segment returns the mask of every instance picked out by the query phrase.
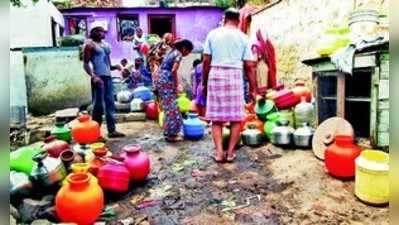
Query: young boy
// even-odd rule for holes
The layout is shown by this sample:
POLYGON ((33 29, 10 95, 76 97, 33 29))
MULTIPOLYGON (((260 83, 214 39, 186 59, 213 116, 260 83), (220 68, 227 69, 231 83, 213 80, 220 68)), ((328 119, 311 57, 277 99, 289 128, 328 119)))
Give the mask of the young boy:
POLYGON ((206 100, 202 93, 202 59, 195 59, 193 63, 193 75, 192 73, 193 88, 192 90, 193 98, 195 101, 196 107, 198 111, 198 114, 200 119, 204 119, 205 113, 205 106, 206 100))

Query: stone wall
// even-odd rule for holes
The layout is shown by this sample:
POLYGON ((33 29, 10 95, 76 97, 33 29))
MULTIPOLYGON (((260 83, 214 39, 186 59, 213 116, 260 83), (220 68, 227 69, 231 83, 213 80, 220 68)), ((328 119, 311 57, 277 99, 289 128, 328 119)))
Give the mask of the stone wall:
POLYGON ((311 79, 311 68, 301 63, 302 60, 318 56, 316 52, 317 43, 325 29, 335 25, 346 25, 350 13, 354 8, 359 9, 371 8, 376 9, 383 13, 388 12, 389 0, 281 0, 280 2, 254 15, 253 14, 250 34, 253 38, 258 28, 271 39, 276 50, 277 60, 277 73, 278 81, 291 86, 295 78, 306 79, 309 86, 311 79))

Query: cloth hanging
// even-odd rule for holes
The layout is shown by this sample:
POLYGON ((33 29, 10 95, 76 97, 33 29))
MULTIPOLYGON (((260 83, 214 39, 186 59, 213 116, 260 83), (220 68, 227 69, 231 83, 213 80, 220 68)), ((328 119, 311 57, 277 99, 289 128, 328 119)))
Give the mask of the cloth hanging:
POLYGON ((262 58, 266 63, 268 67, 267 88, 275 88, 277 83, 277 72, 276 61, 275 50, 273 45, 270 39, 265 39, 262 34, 260 30, 259 29, 256 33, 256 37, 258 42, 255 47, 257 48, 262 57, 262 58))

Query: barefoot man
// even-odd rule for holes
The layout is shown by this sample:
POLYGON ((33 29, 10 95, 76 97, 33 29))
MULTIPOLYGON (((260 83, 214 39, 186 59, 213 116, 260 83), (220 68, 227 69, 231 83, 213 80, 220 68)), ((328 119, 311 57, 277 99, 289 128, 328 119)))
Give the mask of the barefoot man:
POLYGON ((224 161, 233 162, 236 157, 234 149, 240 134, 240 123, 244 116, 244 111, 243 74, 246 74, 250 83, 250 90, 253 101, 256 95, 256 83, 255 76, 253 72, 254 56, 252 55, 250 42, 248 37, 238 29, 239 19, 239 12, 235 9, 227 9, 224 15, 224 25, 211 31, 207 37, 204 46, 203 69, 203 86, 204 94, 207 98, 206 113, 206 119, 212 122, 212 133, 216 149, 216 154, 213 159, 218 163, 224 161), (231 126, 231 135, 227 151, 227 155, 224 155, 222 143, 222 127, 225 122, 229 122, 231 126))

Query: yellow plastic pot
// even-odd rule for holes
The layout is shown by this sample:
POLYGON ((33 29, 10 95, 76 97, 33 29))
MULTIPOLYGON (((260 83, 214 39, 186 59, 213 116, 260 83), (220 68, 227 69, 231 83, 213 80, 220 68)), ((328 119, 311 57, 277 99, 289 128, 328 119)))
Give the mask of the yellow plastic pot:
POLYGON ((163 128, 164 118, 164 111, 160 112, 158 120, 158 123, 161 128, 163 128))
POLYGON ((360 155, 355 161, 356 165, 355 180, 355 195, 361 200, 367 203, 371 204, 380 205, 385 204, 389 202, 389 155, 385 152, 373 150, 364 150, 360 155))
MULTIPOLYGON (((89 164, 87 163, 73 163, 71 166, 72 173, 86 173, 88 174, 90 178, 90 182, 93 182, 98 183, 98 179, 95 176, 88 172, 89 168, 89 164)), ((64 185, 68 183, 67 178, 65 178, 62 183, 62 185, 64 185)))

